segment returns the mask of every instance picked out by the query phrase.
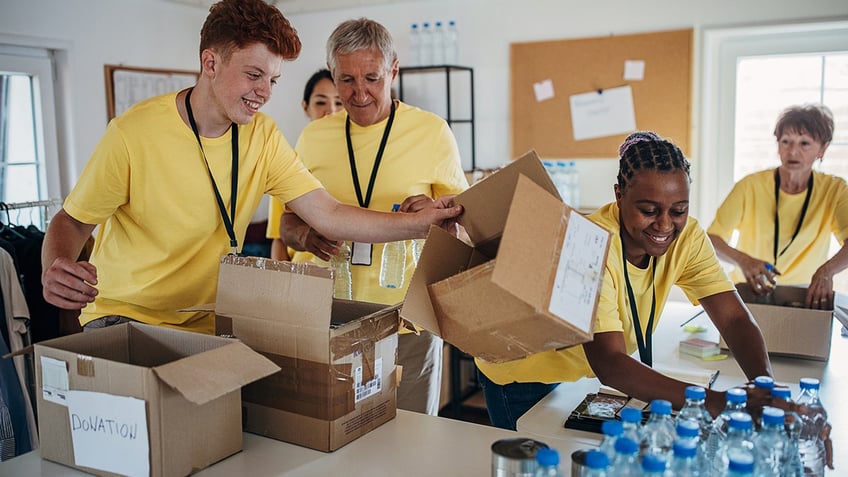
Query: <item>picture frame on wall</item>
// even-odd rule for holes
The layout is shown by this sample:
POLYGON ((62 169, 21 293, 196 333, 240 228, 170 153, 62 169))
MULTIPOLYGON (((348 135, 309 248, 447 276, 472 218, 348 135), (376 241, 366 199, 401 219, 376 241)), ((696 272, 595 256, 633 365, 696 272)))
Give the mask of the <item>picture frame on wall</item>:
POLYGON ((122 113, 131 106, 140 101, 157 95, 180 90, 195 84, 200 76, 198 72, 183 70, 136 67, 110 64, 105 64, 104 69, 106 88, 107 116, 109 121, 122 113))

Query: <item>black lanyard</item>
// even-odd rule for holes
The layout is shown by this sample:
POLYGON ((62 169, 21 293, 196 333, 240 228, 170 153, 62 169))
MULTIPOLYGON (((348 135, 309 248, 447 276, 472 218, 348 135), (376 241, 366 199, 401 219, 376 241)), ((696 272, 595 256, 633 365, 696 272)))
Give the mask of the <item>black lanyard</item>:
POLYGON ((373 189, 377 173, 384 151, 393 122, 395 114, 395 104, 392 100, 390 113, 373 166, 365 198, 363 201, 362 193, 356 166, 350 131, 351 123, 350 115, 347 116, 345 129, 347 146, 352 177, 354 187, 360 207, 367 208, 370 202, 373 189))
POLYGON ((777 266, 777 259, 784 254, 799 233, 806 215, 813 187, 813 174, 811 170, 805 198, 802 208, 799 220, 795 230, 788 244, 778 253, 779 231, 779 213, 778 209, 780 186, 780 176, 777 168, 774 173, 775 179, 775 210, 774 233, 774 247, 773 245, 774 260, 773 265, 777 266))
POLYGON ((230 240, 233 255, 238 255, 238 243, 235 234, 233 224, 235 217, 236 209, 238 178, 238 128, 235 123, 231 123, 232 160, 231 183, 231 192, 230 215, 228 216, 225 206, 210 167, 202 145, 200 136, 190 103, 190 98, 193 88, 188 90, 185 99, 185 104, 189 121, 193 132, 198 142, 212 185, 221 216, 223 220, 225 228, 230 240))
POLYGON ((627 270, 628 264, 626 257, 623 240, 621 240, 622 244, 623 268, 626 285, 634 326, 635 333, 641 361, 647 366, 652 367, 652 331, 655 315, 656 302, 655 279, 657 257, 651 257, 652 261, 652 268, 651 285, 653 294, 650 315, 644 337, 643 337, 641 329, 637 306, 627 270))

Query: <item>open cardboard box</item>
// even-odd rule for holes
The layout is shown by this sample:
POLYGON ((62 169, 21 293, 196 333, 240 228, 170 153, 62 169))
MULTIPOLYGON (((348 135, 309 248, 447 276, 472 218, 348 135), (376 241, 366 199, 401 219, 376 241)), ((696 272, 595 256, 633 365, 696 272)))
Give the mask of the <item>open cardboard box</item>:
POLYGON ((281 367, 281 371, 248 386, 243 389, 244 427, 246 431, 324 451, 333 451, 396 417, 396 392, 398 377, 396 369, 398 306, 333 299, 333 280, 329 269, 305 263, 296 264, 252 257, 225 257, 220 265, 215 313, 223 321, 231 321, 231 333, 281 367))
MULTIPOLYGON (((777 356, 797 357, 825 361, 829 359, 834 315, 843 324, 848 323, 848 297, 837 293, 835 299, 835 306, 828 310, 809 309, 804 307, 807 287, 784 286, 778 285, 770 295, 764 297, 755 295, 747 283, 737 283, 736 287, 741 297, 751 312, 762 332, 769 354, 777 356)), ((722 338, 719 345, 726 350, 727 346, 722 338)))
POLYGON ((274 373, 278 367, 237 340, 135 323, 131 323, 39 342, 34 345, 35 354, 40 444, 40 453, 43 458, 99 475, 136 474, 155 476, 180 476, 192 474, 242 449, 241 387, 247 383, 274 373), (97 408, 94 402, 106 403, 97 408))
POLYGON ((403 319, 432 332, 470 355, 492 362, 503 362, 522 358, 535 353, 577 345, 591 340, 610 238, 609 232, 581 215, 561 201, 554 185, 535 152, 531 151, 457 196, 455 200, 465 208, 460 220, 474 245, 469 245, 436 226, 431 228, 400 313, 403 319))

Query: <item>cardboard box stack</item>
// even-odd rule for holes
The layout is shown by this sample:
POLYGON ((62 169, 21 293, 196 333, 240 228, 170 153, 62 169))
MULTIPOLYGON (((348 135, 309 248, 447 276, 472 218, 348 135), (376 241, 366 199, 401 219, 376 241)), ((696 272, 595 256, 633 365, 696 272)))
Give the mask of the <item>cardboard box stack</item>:
POLYGON ((460 219, 473 244, 468 245, 440 228, 432 226, 401 311, 402 318, 436 334, 470 355, 496 363, 522 358, 534 353, 576 345, 591 340, 611 233, 573 210, 561 201, 554 185, 535 152, 530 152, 458 195, 455 200, 466 208, 460 219))
POLYGON ((215 314, 232 320, 232 334, 280 366, 282 371, 245 387, 243 394, 244 430, 323 451, 333 451, 396 417, 398 307, 333 299, 333 282, 329 269, 308 264, 295 264, 252 257, 225 257, 220 266, 215 314))
POLYGON ((133 323, 114 326, 93 332, 81 333, 34 344, 35 354, 40 444, 40 451, 43 458, 99 475, 181 476, 192 474, 242 449, 241 386, 277 371, 278 367, 237 340, 133 323))

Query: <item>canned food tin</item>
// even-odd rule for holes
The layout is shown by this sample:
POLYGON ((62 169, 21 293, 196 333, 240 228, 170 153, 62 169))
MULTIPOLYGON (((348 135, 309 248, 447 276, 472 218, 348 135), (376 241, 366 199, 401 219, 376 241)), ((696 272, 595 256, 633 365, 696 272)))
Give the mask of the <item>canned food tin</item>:
POLYGON ((539 449, 548 447, 546 444, 529 438, 500 439, 491 445, 492 454, 492 477, 533 477, 537 467, 536 460, 536 453, 539 449))

